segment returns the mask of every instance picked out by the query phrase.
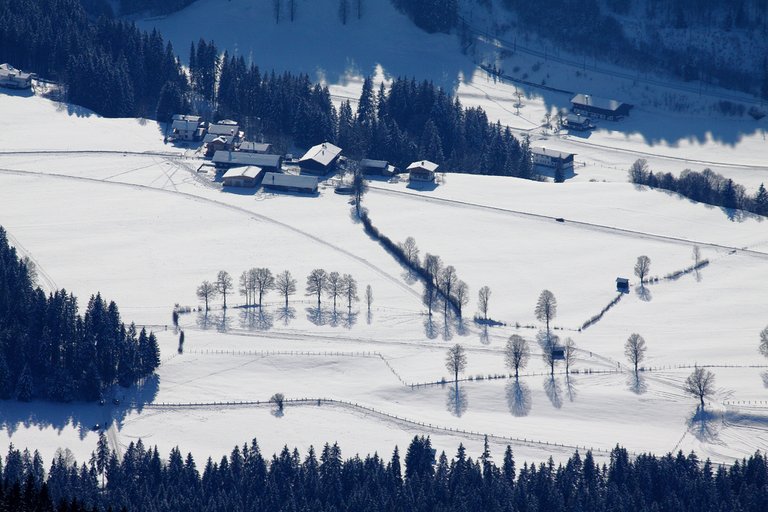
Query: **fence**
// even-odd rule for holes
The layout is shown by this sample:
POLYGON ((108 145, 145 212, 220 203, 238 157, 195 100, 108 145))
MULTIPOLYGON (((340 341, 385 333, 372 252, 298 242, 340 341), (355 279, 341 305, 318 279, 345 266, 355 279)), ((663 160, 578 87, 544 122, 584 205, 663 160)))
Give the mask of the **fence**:
MULTIPOLYGON (((430 430, 430 431, 489 439, 493 441, 522 444, 537 447, 552 447, 573 450, 581 450, 608 455, 612 451, 607 449, 559 443, 485 433, 477 431, 448 427, 414 420, 378 410, 374 408, 343 400, 323 398, 284 399, 284 404, 305 405, 329 405, 343 407, 376 415, 397 422, 430 430)), ((274 405, 268 400, 257 400, 255 401, 237 401, 186 403, 160 403, 148 404, 144 407, 157 408, 180 408, 265 406, 274 405)))

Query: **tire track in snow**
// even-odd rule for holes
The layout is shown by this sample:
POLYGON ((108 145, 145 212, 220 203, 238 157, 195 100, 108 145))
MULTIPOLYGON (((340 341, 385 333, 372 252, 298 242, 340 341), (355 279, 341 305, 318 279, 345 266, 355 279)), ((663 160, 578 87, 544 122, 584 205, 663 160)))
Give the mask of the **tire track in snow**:
POLYGON ((262 214, 256 213, 248 209, 212 199, 185 192, 169 190, 150 186, 120 182, 108 181, 93 178, 60 174, 48 174, 44 172, 0 168, 0 174, 25 175, 56 179, 73 180, 132 188, 138 190, 145 190, 179 196, 193 201, 215 205, 238 213, 247 215, 253 219, 273 224, 293 232, 340 253, 372 270, 381 277, 394 284, 402 290, 419 300, 421 296, 418 292, 366 259, 338 246, 326 241, 319 237, 295 227, 262 214))

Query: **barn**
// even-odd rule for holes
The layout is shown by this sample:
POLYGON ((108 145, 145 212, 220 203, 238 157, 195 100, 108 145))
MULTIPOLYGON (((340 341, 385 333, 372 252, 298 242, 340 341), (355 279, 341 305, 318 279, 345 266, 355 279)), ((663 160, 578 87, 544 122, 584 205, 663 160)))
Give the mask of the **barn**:
POLYGON ((387 161, 381 160, 364 159, 360 161, 360 171, 365 175, 393 176, 396 172, 396 168, 387 161))
POLYGON ((267 172, 262 180, 262 184, 265 189, 269 189, 313 194, 318 192, 318 178, 313 176, 286 174, 281 173, 267 172))
POLYGON ((574 160, 575 154, 557 151, 541 147, 533 147, 531 150, 533 164, 551 168, 557 168, 559 164, 563 172, 572 172, 574 168, 574 160))
POLYGON ((233 167, 226 171, 222 177, 223 186, 234 187, 256 187, 264 172, 262 168, 255 166, 239 166, 237 167, 233 167))
POLYGON ((430 182, 434 183, 436 172, 439 167, 438 164, 425 160, 421 160, 411 163, 406 169, 409 174, 409 181, 418 182, 430 182))
POLYGON ((335 169, 342 151, 342 149, 328 142, 326 142, 312 147, 302 156, 298 163, 302 171, 314 174, 324 175, 335 169))
POLYGON ((271 144, 267 143, 261 143, 246 141, 241 142, 237 148, 238 151, 251 153, 266 154, 270 152, 272 148, 271 144))
POLYGON ((259 167, 268 172, 280 172, 282 169, 282 157, 278 155, 249 153, 245 152, 221 151, 216 151, 212 159, 213 163, 217 169, 224 170, 239 166, 254 166, 259 167))
POLYGON ((600 118, 612 121, 617 121, 628 116, 632 105, 615 100, 596 97, 591 95, 581 93, 576 95, 571 99, 572 109, 573 113, 600 118))

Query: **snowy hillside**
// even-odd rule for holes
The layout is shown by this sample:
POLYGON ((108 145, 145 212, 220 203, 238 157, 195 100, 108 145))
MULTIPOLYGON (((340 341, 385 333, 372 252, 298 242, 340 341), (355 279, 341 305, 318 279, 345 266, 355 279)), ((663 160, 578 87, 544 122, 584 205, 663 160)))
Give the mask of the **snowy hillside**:
MULTIPOLYGON (((576 449, 593 448, 599 460, 618 442, 634 453, 695 449, 700 456, 727 463, 763 447, 768 437, 765 401, 766 366, 757 351, 758 334, 768 319, 762 276, 768 272, 768 238, 765 219, 733 214, 660 192, 620 183, 538 183, 498 177, 447 174, 433 191, 412 189, 403 181, 373 181, 364 202, 375 224, 396 242, 413 235, 421 251, 440 255, 470 287, 464 320, 426 313, 421 287, 355 220, 348 196, 334 194, 332 181, 323 182, 317 197, 223 188, 206 172, 195 172, 202 162, 164 143, 157 125, 84 116, 37 97, 2 96, 0 108, 14 129, 0 135, 0 220, 17 249, 37 262, 40 285, 47 290, 65 287, 84 300, 97 290, 120 305, 123 320, 149 326, 159 334, 162 361, 157 377, 135 387, 108 390, 120 405, 1 403, 0 452, 8 445, 37 447, 47 459, 61 446, 85 462, 96 445, 95 423, 109 425, 108 442, 118 451, 139 438, 165 452, 177 445, 200 461, 228 453, 233 446, 256 437, 265 452, 338 440, 346 453, 390 453, 395 443, 402 448, 415 434, 429 434, 438 450, 453 452, 460 441, 476 457, 487 434, 496 459, 510 443, 518 460, 563 460, 576 449), (194 310, 180 319, 186 338, 183 354, 178 353, 178 336, 170 327, 173 304, 198 308, 195 287, 226 269, 236 280, 242 271, 260 266, 291 271, 300 289, 285 308, 280 297, 270 292, 262 310, 237 308, 243 297, 233 294, 226 312, 217 299, 208 315, 194 310), (544 287, 553 291, 559 302, 555 333, 574 339, 578 351, 570 376, 560 363, 551 377, 536 338, 543 325, 534 318, 535 299, 544 287), (375 297, 369 316, 364 303, 336 308, 325 297, 320 308, 304 291, 306 275, 315 267, 354 275, 362 289, 370 283, 375 297), (696 400, 682 392, 683 383, 695 363, 711 365, 718 384, 705 418, 696 415, 696 400), (532 357, 519 382, 509 378, 502 350, 510 334, 522 335, 531 343, 532 357), (622 350, 625 339, 636 331, 648 340, 647 372, 634 379, 622 350), (456 342, 467 349, 468 366, 458 389, 438 382, 448 376, 444 363, 446 349, 456 342), (472 322, 478 289, 485 284, 492 288, 490 316, 507 324, 489 328, 472 322), (616 296, 614 281, 619 276, 632 278, 633 288, 594 326, 578 329, 616 296), (660 281, 640 288, 631 270, 638 255, 647 254, 660 281), (690 266, 693 245, 698 245, 710 265, 676 279, 663 279, 666 274, 690 266), (264 402, 277 391, 290 400, 282 417, 264 402), (93 148, 106 148, 118 153, 92 153, 93 148)), ((611 161, 614 151, 595 145, 589 158, 611 161)), ((717 154, 717 141, 702 141, 702 150, 717 154)), ((682 148, 670 154, 693 159, 697 153, 682 148)))

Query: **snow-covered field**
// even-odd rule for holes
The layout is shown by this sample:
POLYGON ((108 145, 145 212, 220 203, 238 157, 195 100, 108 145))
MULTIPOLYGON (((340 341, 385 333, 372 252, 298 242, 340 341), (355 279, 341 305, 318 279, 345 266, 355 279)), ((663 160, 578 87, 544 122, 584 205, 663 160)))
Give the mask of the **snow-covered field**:
MULTIPOLYGON (((41 287, 70 289, 84 302, 96 291, 117 302, 125 321, 153 327, 159 334, 163 362, 155 378, 138 388, 113 390, 122 405, 0 403, 0 453, 7 443, 38 448, 48 459, 58 447, 68 448, 82 462, 96 446, 93 424, 110 424, 109 441, 119 450, 138 437, 166 452, 175 445, 201 459, 220 456, 255 437, 267 453, 293 444, 302 449, 338 440, 346 454, 401 450, 415 434, 429 434, 438 449, 453 453, 460 441, 478 455, 486 433, 496 456, 510 443, 518 460, 564 459, 575 449, 594 448, 599 457, 618 442, 634 452, 688 449, 723 463, 765 448, 768 437, 767 370, 757 351, 758 334, 767 322, 768 231, 766 220, 697 204, 678 196, 628 185, 622 170, 608 184, 579 179, 560 185, 484 176, 446 175, 434 191, 413 190, 403 182, 372 181, 365 203, 376 226, 396 241, 413 235, 422 251, 440 255, 468 283, 471 299, 463 322, 425 314, 420 285, 355 222, 348 199, 324 183, 317 197, 222 191, 209 174, 196 172, 201 162, 164 143, 158 125, 130 120, 108 120, 38 98, 2 94, 0 110, 15 129, 0 131, 0 221, 19 250, 37 262, 41 287), (177 354, 177 334, 167 329, 174 304, 198 307, 194 288, 223 269, 236 277, 251 266, 291 271, 300 284, 287 309, 277 295, 268 295, 262 312, 216 306, 208 315, 195 311, 181 316, 186 338, 184 354, 177 354), (574 338, 578 349, 574 375, 548 377, 535 337, 540 326, 532 314, 537 295, 546 287, 558 297, 557 334, 574 338), (375 292, 370 316, 362 303, 334 310, 326 298, 319 312, 312 298, 302 294, 306 274, 315 267, 351 274, 375 292), (651 256, 651 274, 661 276, 689 266, 695 244, 711 263, 698 272, 632 290, 596 324, 580 332, 579 327, 615 297, 614 278, 631 275, 636 256, 651 256), (704 415, 696 415, 696 401, 683 393, 682 384, 694 364, 710 365, 717 376, 717 391, 704 415), (487 379, 507 373, 502 352, 506 339, 516 332, 532 341, 533 357, 518 386, 509 378, 487 379), (648 340, 648 370, 636 382, 626 367, 622 343, 635 331, 648 340), (429 384, 448 376, 444 366, 445 350, 456 342, 468 349, 467 381, 454 385, 429 384), (484 284, 492 288, 490 316, 508 325, 483 329, 472 321, 477 291, 484 284), (278 391, 301 403, 289 402, 282 417, 263 402, 278 391)), ((594 160, 630 159, 643 141, 601 131, 593 135, 622 150, 590 147, 594 160)), ((700 152, 685 144, 658 150, 682 161, 715 158, 728 162, 737 152, 719 155, 720 141, 706 140, 700 152)), ((734 166, 765 162, 768 150, 753 138, 734 166)), ((601 174, 589 166, 578 170, 580 179, 601 174)), ((510 102, 508 89, 498 91, 500 108, 510 102)))

